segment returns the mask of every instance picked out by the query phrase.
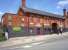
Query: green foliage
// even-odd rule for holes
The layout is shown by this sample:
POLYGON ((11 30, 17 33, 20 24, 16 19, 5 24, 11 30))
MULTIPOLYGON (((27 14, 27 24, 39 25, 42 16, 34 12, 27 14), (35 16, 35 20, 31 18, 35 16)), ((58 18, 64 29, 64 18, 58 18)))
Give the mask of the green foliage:
POLYGON ((4 41, 5 39, 5 35, 4 37, 3 33, 0 33, 0 41, 4 41))
POLYGON ((13 27, 13 32, 20 32, 22 30, 21 27, 13 27))

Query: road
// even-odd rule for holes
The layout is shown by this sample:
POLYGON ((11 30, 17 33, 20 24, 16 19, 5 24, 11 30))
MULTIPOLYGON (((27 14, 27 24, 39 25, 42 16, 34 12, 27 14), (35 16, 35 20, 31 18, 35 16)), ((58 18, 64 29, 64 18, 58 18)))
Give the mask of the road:
POLYGON ((39 42, 35 43, 27 44, 24 45, 20 44, 22 45, 13 46, 2 48, 0 48, 0 50, 68 50, 68 39, 65 39, 61 38, 63 39, 52 42, 47 43, 44 41, 39 42))

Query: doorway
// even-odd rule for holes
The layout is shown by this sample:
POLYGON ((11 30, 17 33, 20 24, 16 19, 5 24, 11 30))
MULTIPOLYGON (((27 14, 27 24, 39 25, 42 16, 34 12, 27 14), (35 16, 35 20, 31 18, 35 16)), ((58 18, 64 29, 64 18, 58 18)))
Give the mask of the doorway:
POLYGON ((40 28, 37 28, 37 34, 40 35, 40 28))
POLYGON ((58 28, 57 23, 52 23, 52 31, 53 33, 57 33, 58 32, 57 28, 57 26, 58 28))

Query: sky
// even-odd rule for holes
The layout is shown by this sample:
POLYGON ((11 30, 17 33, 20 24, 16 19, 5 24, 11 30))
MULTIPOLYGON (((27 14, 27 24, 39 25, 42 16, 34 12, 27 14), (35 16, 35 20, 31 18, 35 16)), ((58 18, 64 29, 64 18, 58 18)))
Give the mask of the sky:
MULTIPOLYGON (((67 7, 68 3, 68 0, 26 0, 26 7, 29 7, 30 8, 39 10, 48 12, 56 14, 63 15, 63 8, 64 8, 68 9, 68 5, 67 7)), ((21 0, 0 0, 0 19, 1 21, 1 17, 4 13, 8 12, 9 13, 15 13, 13 14, 17 13, 18 10, 21 5, 21 0)))

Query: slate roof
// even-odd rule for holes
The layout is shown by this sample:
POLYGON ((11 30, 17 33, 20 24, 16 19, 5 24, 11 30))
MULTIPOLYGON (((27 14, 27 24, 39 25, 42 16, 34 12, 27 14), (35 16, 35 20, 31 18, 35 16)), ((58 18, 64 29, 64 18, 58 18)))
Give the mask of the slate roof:
POLYGON ((46 12, 39 10, 28 8, 21 8, 25 11, 23 12, 28 12, 37 14, 44 15, 48 16, 53 17, 64 19, 65 18, 61 15, 54 14, 52 13, 46 12))
MULTIPOLYGON (((30 12, 31 13, 43 15, 53 17, 64 19, 65 19, 64 16, 51 13, 39 10, 28 8, 26 8, 26 7, 21 9, 25 12, 30 12)), ((18 14, 6 13, 1 17, 3 18, 5 14, 8 15, 18 16, 16 15, 18 14)))
POLYGON ((4 16, 5 18, 5 15, 9 15, 13 17, 13 16, 17 17, 17 14, 7 13, 6 13, 2 16, 1 20, 4 16))

